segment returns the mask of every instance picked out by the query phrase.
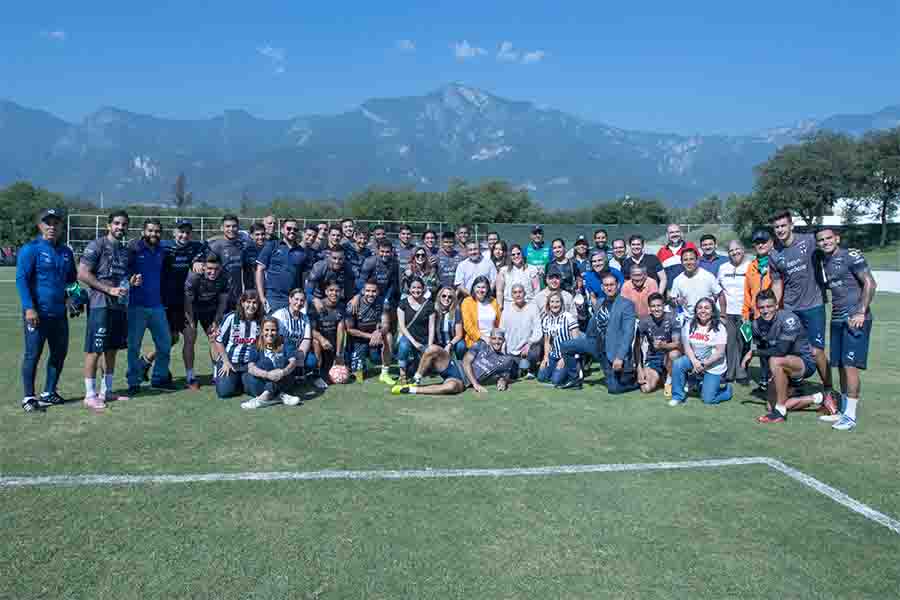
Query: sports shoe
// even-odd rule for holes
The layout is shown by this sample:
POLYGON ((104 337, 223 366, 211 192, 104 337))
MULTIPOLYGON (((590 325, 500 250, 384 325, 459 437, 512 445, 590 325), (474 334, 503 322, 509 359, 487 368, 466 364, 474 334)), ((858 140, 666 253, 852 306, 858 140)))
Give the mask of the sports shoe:
POLYGON ((174 391, 179 391, 179 387, 170 378, 161 382, 151 383, 150 388, 156 390, 175 392, 174 391))
POLYGON ((323 391, 328 389, 328 384, 320 377, 316 377, 312 382, 313 387, 319 390, 323 391))
POLYGON ((818 420, 822 422, 835 424, 842 419, 843 414, 838 412, 833 414, 824 414, 818 417, 818 420))
POLYGON ((670 383, 665 383, 664 386, 664 398, 671 398, 672 396, 672 384, 670 383))
POLYGON ((110 402, 125 401, 129 400, 129 396, 122 395, 118 395, 110 391, 100 394, 101 401, 108 403, 110 402))
POLYGON ((46 408, 44 406, 40 405, 36 398, 32 397, 23 399, 22 407, 25 412, 32 413, 39 413, 46 412, 46 408))
POLYGON ((406 385, 401 385, 397 384, 399 385, 394 385, 391 389, 391 393, 394 395, 407 394, 411 393, 411 391, 415 389, 416 386, 406 385))
POLYGON ((85 407, 91 410, 96 411, 100 411, 106 409, 106 405, 103 398, 100 396, 94 395, 90 395, 85 397, 83 401, 85 407))
POLYGON ((560 385, 556 385, 557 389, 566 389, 577 390, 582 389, 582 378, 573 378, 560 385))
POLYGON ((244 402, 240 405, 242 409, 256 409, 266 407, 277 404, 282 400, 279 399, 271 399, 266 400, 262 399, 262 396, 258 396, 244 402))
POLYGON ((365 375, 364 371, 360 370, 354 372, 353 376, 356 383, 360 383, 360 384, 364 382, 365 375))
POLYGON ((301 399, 297 396, 292 395, 285 393, 280 393, 280 400, 287 406, 297 406, 301 404, 301 399))
POLYGON ((37 400, 38 404, 42 407, 46 407, 50 406, 61 405, 65 403, 65 399, 63 398, 56 392, 46 393, 46 392, 41 394, 37 400))
MULTIPOLYGON (((141 385, 128 385, 128 394, 130 397, 134 397, 140 394, 141 389, 141 385)), ((103 392, 103 395, 108 395, 108 392, 103 392)))
POLYGON ((380 375, 378 381, 390 386, 396 385, 398 382, 390 376, 388 372, 383 371, 380 375))
POLYGON ((783 415, 777 411, 774 410, 770 412, 757 418, 757 422, 763 424, 782 423, 786 421, 786 415, 783 415))
POLYGON ((200 389, 200 384, 195 380, 193 380, 188 383, 187 388, 191 391, 199 391, 200 389))
POLYGON ((139 360, 141 364, 142 378, 145 382, 150 381, 150 372, 154 363, 148 361, 144 356, 140 356, 139 360))
POLYGON ((852 418, 844 414, 840 414, 840 418, 837 422, 832 425, 832 429, 840 431, 850 431, 854 429, 856 425, 856 421, 852 418))
POLYGON ((686 404, 686 401, 674 399, 670 399, 668 403, 669 407, 677 407, 686 404))
POLYGON ((526 373, 525 378, 527 380, 531 380, 536 379, 534 373, 530 372, 530 371, 526 373))
POLYGON ((832 414, 839 413, 841 409, 839 405, 839 401, 842 400, 842 395, 837 395, 837 400, 835 393, 831 390, 823 394, 823 400, 820 409, 824 411, 820 414, 832 414))
POLYGON ((396 384, 403 385, 407 385, 408 382, 406 374, 401 372, 399 376, 396 381, 396 384))

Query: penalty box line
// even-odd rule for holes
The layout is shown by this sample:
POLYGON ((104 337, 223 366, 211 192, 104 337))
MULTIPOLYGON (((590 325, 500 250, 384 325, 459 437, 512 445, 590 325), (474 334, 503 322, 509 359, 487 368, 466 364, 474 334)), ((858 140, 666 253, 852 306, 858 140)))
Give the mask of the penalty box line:
POLYGON ((880 512, 839 490, 776 459, 765 457, 738 457, 734 458, 668 462, 580 465, 509 468, 378 470, 329 470, 298 472, 259 472, 135 475, 102 475, 0 476, 0 488, 79 486, 96 486, 250 481, 389 480, 491 477, 529 477, 602 473, 659 471, 717 468, 750 465, 765 465, 858 514, 900 535, 900 521, 880 512))

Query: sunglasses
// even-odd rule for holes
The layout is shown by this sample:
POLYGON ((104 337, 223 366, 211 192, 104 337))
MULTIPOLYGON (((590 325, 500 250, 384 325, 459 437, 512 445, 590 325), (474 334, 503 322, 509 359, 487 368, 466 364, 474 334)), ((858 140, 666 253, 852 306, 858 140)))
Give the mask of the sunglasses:
POLYGON ((452 299, 452 294, 441 294, 440 297, 442 299, 452 299))
POLYGON ((287 226, 283 229, 287 232, 295 232, 299 230, 299 228, 295 227, 287 227, 287 226))
POLYGON ((414 255, 416 256, 414 257, 419 258, 426 258, 426 254, 424 253, 418 253, 414 255))

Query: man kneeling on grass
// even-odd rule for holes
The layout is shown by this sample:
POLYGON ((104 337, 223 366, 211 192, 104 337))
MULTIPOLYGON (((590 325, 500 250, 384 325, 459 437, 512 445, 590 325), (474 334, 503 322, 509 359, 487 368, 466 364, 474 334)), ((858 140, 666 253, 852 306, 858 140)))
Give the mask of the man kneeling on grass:
POLYGON ((434 345, 428 348, 423 355, 414 378, 414 385, 396 385, 391 390, 393 394, 409 394, 452 395, 461 393, 470 385, 477 393, 483 393, 488 390, 480 384, 496 377, 497 391, 506 391, 512 370, 516 367, 517 360, 514 356, 504 353, 505 331, 495 327, 491 331, 488 341, 480 340, 471 347, 461 361, 457 361, 443 348, 434 345), (436 372, 444 379, 441 384, 419 386, 421 379, 430 369, 436 372))
POLYGON ((759 318, 753 321, 752 331, 756 349, 747 352, 743 360, 743 366, 746 370, 754 354, 767 361, 771 378, 767 387, 769 412, 756 420, 760 423, 781 423, 787 420, 787 411, 803 409, 811 404, 821 405, 823 398, 822 394, 794 398, 790 397, 790 386, 799 384, 817 372, 816 364, 806 330, 795 313, 787 309, 779 310, 774 292, 770 290, 763 290, 757 296, 756 301, 759 318))

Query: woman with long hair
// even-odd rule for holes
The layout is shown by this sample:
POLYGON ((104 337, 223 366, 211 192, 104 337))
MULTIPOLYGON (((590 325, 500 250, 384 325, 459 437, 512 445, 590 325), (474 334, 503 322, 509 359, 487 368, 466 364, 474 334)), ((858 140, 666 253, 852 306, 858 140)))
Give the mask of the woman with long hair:
POLYGON ((672 398, 669 403, 672 407, 686 403, 685 382, 689 379, 700 382, 702 399, 705 404, 717 404, 732 399, 732 389, 730 383, 720 389, 721 380, 726 370, 725 354, 727 343, 727 330, 721 320, 716 304, 711 298, 702 298, 694 305, 694 317, 683 326, 681 337, 685 354, 672 363, 672 398))
POLYGON ((456 290, 448 286, 440 287, 435 296, 434 304, 435 322, 434 332, 435 330, 434 344, 439 346, 458 359, 462 359, 467 350, 464 338, 463 324, 456 290))
POLYGON ((488 338, 491 330, 499 326, 501 310, 496 300, 492 295, 490 280, 485 276, 479 276, 474 280, 470 289, 470 295, 465 298, 461 305, 462 320, 466 346, 470 348, 479 340, 488 338))
POLYGON ((549 383, 559 387, 566 383, 568 371, 566 367, 561 348, 562 343, 569 340, 580 336, 577 319, 570 313, 564 310, 563 298, 561 291, 553 291, 547 297, 544 316, 541 323, 544 348, 543 355, 537 379, 543 383, 549 383))
POLYGON ((419 247, 415 249, 403 276, 402 286, 404 298, 409 294, 409 284, 413 278, 418 278, 424 283, 424 299, 429 300, 433 298, 440 284, 435 260, 431 260, 428 249, 424 247, 419 247))
POLYGON ((240 404, 243 409, 256 409, 280 403, 290 406, 300 405, 300 398, 288 393, 295 381, 294 372, 298 364, 295 348, 289 337, 287 341, 279 332, 280 324, 276 318, 270 316, 263 319, 260 334, 254 348, 250 354, 247 370, 246 392, 254 397, 240 404))
POLYGON ((406 385, 408 372, 416 367, 421 354, 434 342, 434 334, 435 316, 433 303, 424 298, 425 283, 419 278, 415 276, 409 283, 409 294, 400 302, 397 312, 399 341, 397 356, 400 373, 399 384, 406 385))
POLYGON ((237 396, 247 388, 248 376, 247 371, 250 355, 258 339, 263 315, 257 291, 245 291, 240 297, 235 311, 225 317, 213 344, 216 353, 219 357, 214 376, 216 391, 219 398, 227 398, 237 396))
POLYGON ((508 247, 506 242, 502 240, 497 240, 491 247, 490 252, 490 256, 498 272, 502 268, 508 265, 508 247))
POLYGON ((534 297, 540 290, 540 281, 538 269, 526 263, 524 251, 518 243, 510 246, 508 255, 509 259, 508 264, 502 268, 498 268, 498 276, 496 282, 497 297, 503 304, 503 309, 515 302, 512 293, 513 286, 517 284, 522 285, 525 295, 525 302, 530 304, 534 297))

